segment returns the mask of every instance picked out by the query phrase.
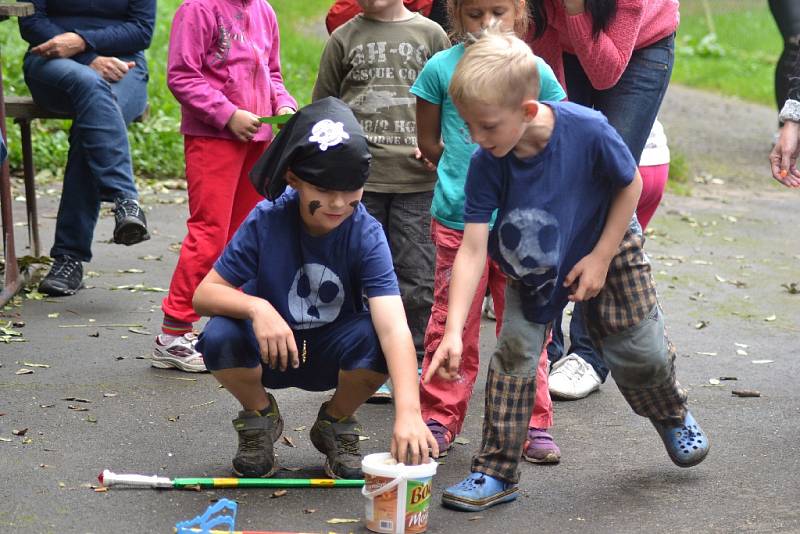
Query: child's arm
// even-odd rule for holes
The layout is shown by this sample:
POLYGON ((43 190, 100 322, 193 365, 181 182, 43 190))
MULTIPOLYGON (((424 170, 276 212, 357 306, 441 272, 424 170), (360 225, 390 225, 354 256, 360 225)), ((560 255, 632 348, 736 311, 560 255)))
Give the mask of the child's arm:
POLYGON ((573 267, 564 280, 564 287, 572 287, 568 300, 575 302, 587 300, 596 296, 604 285, 609 265, 618 252, 621 243, 638 203, 642 188, 642 180, 637 168, 632 182, 618 191, 612 202, 604 228, 600 238, 591 253, 584 257, 573 267))
POLYGON ((479 282, 486 266, 489 229, 487 223, 466 223, 464 231, 463 239, 456 256, 452 271, 449 291, 448 314, 444 335, 434 355, 423 381, 428 383, 437 369, 440 377, 449 380, 457 380, 462 348, 462 335, 467 316, 479 282))
POLYGON ((342 43, 333 36, 328 40, 321 57, 317 77, 312 93, 312 102, 329 96, 340 97, 342 81, 345 75, 345 70, 342 64, 344 52, 342 43))
POLYGON ((437 166, 443 152, 443 144, 441 140, 441 106, 430 102, 417 96, 416 103, 417 140, 419 149, 423 157, 435 165, 437 166))
POLYGON ((292 330, 283 318, 267 300, 243 293, 223 278, 213 267, 195 291, 192 303, 195 310, 199 315, 212 316, 217 315, 250 320, 259 346, 262 361, 274 369, 286 370, 288 365, 297 368, 300 363, 297 349, 292 330))
POLYGON ((420 404, 415 352, 400 296, 396 295, 369 297, 369 307, 373 323, 386 359, 393 385, 393 393, 395 409, 395 420, 391 451, 394 458, 401 462, 408 462, 418 464, 427 460, 429 448, 433 453, 434 457, 438 456, 438 445, 422 419, 420 404))

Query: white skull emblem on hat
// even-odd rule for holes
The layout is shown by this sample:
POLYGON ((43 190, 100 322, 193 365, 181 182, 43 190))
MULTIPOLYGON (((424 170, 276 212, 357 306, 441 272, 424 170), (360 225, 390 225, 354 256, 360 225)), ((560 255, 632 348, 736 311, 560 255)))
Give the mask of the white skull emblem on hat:
POLYGON ((325 151, 330 147, 340 144, 342 141, 350 138, 349 134, 344 130, 344 126, 342 122, 335 122, 329 119, 324 119, 314 124, 312 128, 312 135, 307 139, 311 142, 316 142, 319 146, 321 151, 325 151))

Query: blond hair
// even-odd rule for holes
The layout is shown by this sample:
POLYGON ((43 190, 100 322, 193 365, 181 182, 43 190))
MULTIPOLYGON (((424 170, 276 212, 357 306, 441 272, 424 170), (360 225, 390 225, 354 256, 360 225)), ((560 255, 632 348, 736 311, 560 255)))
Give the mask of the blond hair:
POLYGON ((526 43, 512 34, 495 28, 490 28, 466 50, 458 64, 450 82, 449 93, 455 103, 475 103, 508 107, 516 107, 526 100, 539 98, 540 81, 536 57, 526 43))
MULTIPOLYGON (((450 37, 453 41, 463 41, 468 39, 469 33, 464 29, 463 18, 463 12, 464 4, 471 0, 447 0, 447 13, 451 28, 450 37)), ((515 14, 513 30, 516 35, 521 37, 526 34, 529 26, 529 15, 526 0, 507 0, 514 5, 515 14)))

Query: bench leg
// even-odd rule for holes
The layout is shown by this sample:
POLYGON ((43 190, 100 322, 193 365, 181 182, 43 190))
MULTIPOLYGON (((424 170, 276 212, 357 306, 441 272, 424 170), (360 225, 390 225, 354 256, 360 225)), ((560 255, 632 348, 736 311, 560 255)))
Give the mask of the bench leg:
POLYGON ((20 127, 21 137, 21 144, 23 160, 24 185, 25 189, 28 230, 29 243, 32 249, 32 254, 36 257, 40 256, 40 244, 37 203, 35 185, 35 170, 34 165, 30 121, 25 119, 18 119, 17 121, 20 127))

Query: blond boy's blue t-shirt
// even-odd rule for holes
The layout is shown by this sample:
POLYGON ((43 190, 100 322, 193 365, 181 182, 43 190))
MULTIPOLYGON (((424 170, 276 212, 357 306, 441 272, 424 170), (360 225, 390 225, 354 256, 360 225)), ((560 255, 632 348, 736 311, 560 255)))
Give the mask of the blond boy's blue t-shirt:
MULTIPOLYGON (((459 114, 448 92, 449 84, 458 62, 465 52, 464 44, 458 44, 449 49, 438 52, 428 60, 411 89, 411 94, 441 107, 441 133, 444 149, 437 168, 438 179, 435 187, 431 210, 432 215, 438 222, 451 229, 464 230, 464 209, 465 195, 464 190, 470 159, 477 146, 471 140, 467 126, 459 114)), ((536 57, 540 80, 540 90, 539 101, 559 101, 565 98, 566 94, 557 80, 551 67, 543 59, 536 57)))

